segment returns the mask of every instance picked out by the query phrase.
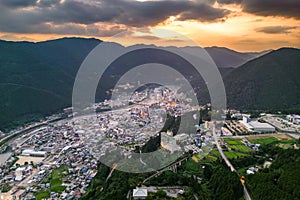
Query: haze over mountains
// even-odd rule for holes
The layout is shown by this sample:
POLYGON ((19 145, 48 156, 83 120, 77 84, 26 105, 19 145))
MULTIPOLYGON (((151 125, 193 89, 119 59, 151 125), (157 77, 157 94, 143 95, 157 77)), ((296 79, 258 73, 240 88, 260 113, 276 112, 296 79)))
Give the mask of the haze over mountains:
POLYGON ((207 51, 214 61, 219 68, 235 68, 240 66, 250 60, 260 56, 268 52, 269 51, 257 52, 251 52, 243 53, 237 52, 233 50, 223 47, 217 47, 213 46, 215 47, 206 47, 205 50, 207 51))
MULTIPOLYGON (((71 98, 73 85, 76 74, 82 62, 91 50, 102 41, 94 39, 70 38, 56 40, 36 43, 24 42, 14 42, 0 41, 0 90, 1 94, 0 103, 0 129, 8 128, 14 125, 28 120, 32 117, 48 115, 60 109, 71 105, 71 98)), ((223 75, 225 85, 228 99, 228 105, 233 108, 252 109, 277 109, 300 108, 300 79, 298 78, 300 74, 300 49, 284 48, 266 53, 240 53, 229 49, 216 47, 204 48, 211 56, 223 75)), ((188 51, 193 51, 190 46, 188 51)))

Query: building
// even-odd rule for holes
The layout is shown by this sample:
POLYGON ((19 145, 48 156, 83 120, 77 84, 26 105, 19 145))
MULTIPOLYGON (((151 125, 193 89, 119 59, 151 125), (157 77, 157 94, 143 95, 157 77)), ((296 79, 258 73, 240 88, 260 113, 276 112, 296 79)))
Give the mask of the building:
POLYGON ((221 135, 224 136, 232 136, 233 135, 230 131, 230 130, 224 127, 221 127, 221 135))
POLYGON ((243 119, 243 115, 240 113, 234 113, 229 117, 234 118, 238 120, 242 120, 243 119))
POLYGON ((23 176, 26 169, 25 167, 20 167, 16 169, 15 172, 15 180, 18 181, 22 181, 24 177, 25 176, 23 176))
POLYGON ((185 133, 180 133, 182 134, 178 134, 175 136, 174 137, 177 143, 178 142, 179 143, 188 142, 188 141, 190 137, 189 135, 185 133))
POLYGON ((251 127, 249 128, 254 132, 262 133, 263 132, 275 132, 275 127, 274 127, 271 125, 267 123, 261 123, 257 121, 252 121, 248 123, 251 127))
POLYGON ((258 121, 251 121, 250 116, 251 115, 243 115, 243 120, 239 122, 244 125, 244 126, 246 129, 252 132, 262 133, 265 132, 275 132, 276 128, 271 125, 267 123, 262 123, 258 121))
POLYGON ((172 153, 176 152, 177 151, 181 151, 181 149, 179 145, 177 145, 176 140, 172 135, 173 135, 173 134, 162 132, 161 135, 161 147, 166 150, 171 152, 172 153))
POLYGON ((249 123, 251 120, 250 115, 243 114, 243 118, 242 118, 244 123, 249 123))
POLYGON ((13 194, 13 199, 17 200, 24 199, 22 198, 26 195, 26 191, 24 190, 18 190, 17 192, 13 194))
POLYGON ((73 107, 69 107, 64 109, 63 108, 64 113, 65 113, 69 114, 73 112, 73 107))
POLYGON ((144 199, 148 196, 148 192, 147 189, 137 188, 138 189, 134 189, 133 192, 133 198, 136 199, 144 199))
POLYGON ((286 118, 287 120, 296 124, 300 125, 300 116, 298 115, 287 115, 286 118))
POLYGON ((46 151, 36 151, 29 149, 27 149, 23 151, 22 154, 23 156, 27 156, 40 157, 46 157, 47 153, 46 151))

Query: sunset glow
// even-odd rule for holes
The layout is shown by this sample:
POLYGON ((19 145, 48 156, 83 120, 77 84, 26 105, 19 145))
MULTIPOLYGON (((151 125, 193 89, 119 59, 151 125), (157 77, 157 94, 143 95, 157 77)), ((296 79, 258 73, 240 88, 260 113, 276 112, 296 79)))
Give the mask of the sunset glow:
MULTIPOLYGON (((272 7, 268 13, 258 7, 261 5, 258 1, 211 1, 205 0, 197 1, 175 1, 171 0, 167 1, 149 1, 119 0, 120 5, 110 5, 110 2, 106 0, 100 1, 90 1, 87 3, 84 1, 53 1, 51 5, 46 4, 42 4, 43 0, 38 1, 33 1, 32 5, 15 5, 12 3, 4 3, 0 4, 0 9, 3 10, 3 18, 0 23, 4 23, 5 19, 11 16, 23 16, 23 19, 12 19, 10 24, 5 26, 1 25, 0 32, 0 39, 16 41, 41 41, 54 39, 64 37, 93 37, 106 41, 111 37, 123 31, 134 31, 135 29, 143 27, 146 33, 140 34, 127 35, 128 40, 134 39, 140 43, 152 44, 154 39, 160 37, 160 45, 168 45, 181 46, 185 44, 178 40, 167 38, 167 41, 164 36, 155 34, 152 30, 156 28, 175 31, 188 37, 195 41, 201 46, 223 46, 240 51, 259 51, 279 48, 283 46, 300 48, 300 23, 299 16, 292 12, 288 15, 283 11, 279 13, 276 6, 272 14, 272 7), (72 13, 69 15, 62 13, 62 9, 68 9, 73 8, 78 11, 85 8, 84 6, 93 6, 94 10, 89 11, 82 11, 82 14, 72 13), (105 9, 106 6, 122 10, 122 14, 116 13, 111 9, 105 9), (134 7, 140 8, 143 12, 135 11, 134 7), (32 18, 37 16, 41 16, 40 20, 32 18), (108 13, 98 14, 105 11, 108 13), (45 14, 41 13, 45 10, 45 14), (166 15, 170 12, 170 16, 166 15), (22 26, 17 25, 23 23, 22 26)), ((290 5, 281 2, 283 8, 290 5)), ((269 0, 264 2, 266 5, 271 2, 269 0)), ((127 45, 128 41, 123 41, 124 45, 127 45)))

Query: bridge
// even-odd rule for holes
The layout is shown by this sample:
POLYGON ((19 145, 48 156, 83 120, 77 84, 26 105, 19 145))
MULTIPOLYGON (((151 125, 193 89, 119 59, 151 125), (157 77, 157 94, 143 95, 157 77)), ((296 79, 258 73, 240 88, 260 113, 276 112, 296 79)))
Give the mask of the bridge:
POLYGON ((145 179, 142 183, 144 184, 146 182, 155 177, 157 177, 163 173, 164 171, 168 171, 169 170, 175 173, 177 173, 177 168, 182 165, 183 160, 184 161, 188 161, 186 160, 190 157, 186 156, 185 157, 178 161, 158 171, 154 174, 145 179))

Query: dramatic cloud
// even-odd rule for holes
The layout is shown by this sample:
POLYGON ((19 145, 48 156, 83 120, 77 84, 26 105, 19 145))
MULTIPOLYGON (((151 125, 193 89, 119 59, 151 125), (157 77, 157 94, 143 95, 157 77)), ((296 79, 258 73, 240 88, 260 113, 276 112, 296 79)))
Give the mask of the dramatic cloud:
POLYGON ((35 6, 37 2, 36 0, 1 0, 0 3, 2 5, 6 7, 12 8, 13 10, 13 8, 24 7, 35 6))
POLYGON ((298 19, 300 19, 300 10, 299 12, 300 5, 300 1, 298 0, 217 0, 218 3, 223 4, 236 4, 241 5, 242 8, 244 12, 252 13, 253 14, 263 16, 277 16, 290 17, 298 19))
POLYGON ((185 11, 180 14, 179 20, 183 20, 182 21, 186 20, 190 20, 209 21, 213 21, 217 19, 221 19, 228 14, 229 14, 229 11, 225 10, 217 9, 214 8, 209 5, 205 4, 200 4, 194 7, 189 10, 185 11))
POLYGON ((39 2, 39 6, 42 7, 49 7, 54 5, 60 2, 60 0, 40 0, 39 2))
POLYGON ((223 4, 239 4, 244 0, 217 0, 218 3, 223 4))
POLYGON ((266 16, 275 16, 292 17, 298 19, 300 19, 300 10, 299 12, 300 5, 300 1, 298 0, 243 0, 242 3, 243 11, 257 15, 266 16))
POLYGON ((0 31, 4 32, 27 33, 65 33, 76 32, 83 33, 90 31, 98 32, 97 28, 93 26, 98 23, 106 23, 117 24, 134 27, 153 26, 165 21, 171 16, 176 16, 178 20, 216 21, 224 19, 229 12, 228 10, 212 7, 216 0, 181 0, 149 1, 121 0, 93 0, 89 1, 75 0, 21 0, 0 0, 0 8, 1 12, 0 25, 0 31), (64 25, 67 27, 62 27, 64 25))
POLYGON ((290 33, 290 30, 293 29, 297 28, 298 27, 286 26, 269 26, 267 27, 262 27, 255 29, 257 32, 261 32, 269 34, 275 34, 290 33))

